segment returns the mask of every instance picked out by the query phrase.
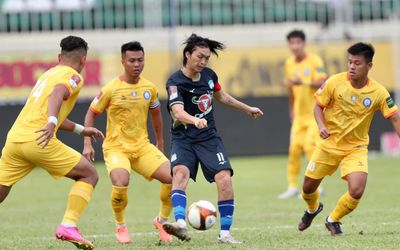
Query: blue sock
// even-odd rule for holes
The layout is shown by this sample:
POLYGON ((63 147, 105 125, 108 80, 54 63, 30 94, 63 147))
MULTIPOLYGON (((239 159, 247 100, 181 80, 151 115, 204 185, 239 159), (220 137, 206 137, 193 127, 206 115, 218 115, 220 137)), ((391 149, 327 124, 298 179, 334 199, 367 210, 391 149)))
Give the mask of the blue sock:
POLYGON ((171 191, 171 198, 174 211, 174 215, 176 222, 178 219, 182 219, 185 220, 185 212, 187 200, 185 191, 176 189, 171 191))
POLYGON ((226 200, 224 201, 220 201, 218 202, 218 206, 220 214, 221 226, 221 230, 225 230, 229 231, 232 224, 232 220, 234 211, 234 200, 226 200))

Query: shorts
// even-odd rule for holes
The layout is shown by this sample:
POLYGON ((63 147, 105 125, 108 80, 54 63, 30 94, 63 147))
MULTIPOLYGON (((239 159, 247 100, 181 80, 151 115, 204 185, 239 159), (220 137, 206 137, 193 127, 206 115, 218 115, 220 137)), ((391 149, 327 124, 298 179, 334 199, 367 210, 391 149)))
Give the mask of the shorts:
POLYGON ((341 154, 328 153, 328 152, 319 148, 316 148, 306 169, 305 176, 314 179, 321 179, 328 175, 332 175, 339 166, 341 170, 341 177, 343 178, 347 175, 351 173, 358 172, 363 172, 368 173, 368 148, 357 148, 347 153, 341 154))
POLYGON ((104 158, 108 173, 109 175, 113 169, 120 168, 126 169, 130 174, 132 170, 141 175, 149 181, 150 181, 154 178, 151 177, 153 174, 163 163, 168 162, 168 160, 162 152, 156 147, 153 144, 149 143, 140 150, 139 154, 131 154, 128 152, 107 150, 109 151, 104 152, 104 158))
POLYGON ((82 156, 76 151, 55 138, 54 137, 44 149, 37 145, 37 141, 25 142, 6 142, 6 143, 2 151, 2 156, 0 160, 0 184, 7 186, 11 186, 20 180, 32 171, 36 166, 40 166, 50 174, 53 178, 57 179, 64 176, 72 170, 80 161, 82 156))
POLYGON ((176 139, 172 140, 171 163, 171 169, 178 165, 184 165, 190 170, 190 178, 192 178, 195 182, 198 170, 198 165, 200 162, 203 174, 207 181, 211 183, 215 181, 214 177, 219 172, 223 170, 229 170, 231 173, 231 177, 233 174, 233 170, 230 163, 224 146, 220 137, 213 137, 210 139, 205 141, 193 143, 187 140, 182 140, 176 139))

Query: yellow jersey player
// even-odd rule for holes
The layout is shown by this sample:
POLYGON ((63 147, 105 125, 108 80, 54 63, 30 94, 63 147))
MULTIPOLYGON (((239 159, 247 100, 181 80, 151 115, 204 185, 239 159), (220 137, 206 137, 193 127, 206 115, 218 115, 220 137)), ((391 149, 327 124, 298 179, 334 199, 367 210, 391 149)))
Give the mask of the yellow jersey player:
POLYGON ((93 244, 82 236, 77 228, 76 224, 91 198, 93 189, 98 180, 98 175, 93 165, 76 151, 62 143, 55 136, 58 129, 76 132, 81 135, 92 137, 96 136, 101 138, 105 137, 100 131, 92 127, 84 127, 67 119, 68 115, 74 106, 83 83, 83 79, 80 73, 85 64, 88 47, 86 42, 81 37, 69 36, 61 40, 61 52, 58 57, 60 63, 41 75, 29 96, 26 103, 8 134, 0 162, 0 203, 5 199, 13 185, 32 171, 36 166, 40 166, 56 179, 65 176, 76 181, 72 187, 68 197, 67 206, 63 220, 56 230, 55 234, 57 239, 65 240, 71 242, 79 248, 84 249, 93 249, 93 244))
MULTIPOLYGON (((169 243, 172 239, 171 235, 167 234, 162 227, 162 223, 166 222, 172 210, 172 206, 170 197, 172 177, 169 161, 163 154, 163 128, 160 104, 157 90, 154 84, 142 77, 141 73, 144 67, 144 50, 139 42, 129 42, 121 46, 122 64, 124 68, 124 73, 105 85, 99 94, 93 101, 87 113, 85 120, 85 126, 93 125, 96 116, 107 110, 107 129, 106 136, 103 146, 104 159, 112 184, 111 204, 116 223, 116 238, 119 243, 127 244, 132 241, 126 225, 124 212, 128 202, 128 189, 130 174, 132 170, 149 180, 156 179, 162 183, 160 195, 161 203, 160 213, 153 221, 154 226, 159 230, 160 238, 160 243, 169 243), (147 119, 149 111, 157 142, 157 147, 149 142, 147 127, 147 119)), ((90 160, 94 161, 94 152, 90 138, 85 138, 84 155, 90 160)))
POLYGON ((335 208, 326 219, 325 225, 333 237, 342 235, 340 220, 356 208, 364 192, 368 174, 368 165, 367 161, 369 138, 368 134, 371 122, 375 111, 379 109, 386 119, 390 119, 398 135, 400 136, 400 116, 396 105, 387 90, 375 80, 368 77, 368 73, 372 66, 372 61, 374 53, 374 49, 371 44, 357 43, 348 48, 348 71, 333 76, 327 80, 325 85, 318 90, 314 95, 317 103, 314 109, 315 118, 318 124, 320 137, 316 143, 316 148, 307 167, 303 186, 302 195, 307 204, 307 208, 297 228, 302 231, 310 226, 315 216, 323 210, 323 204, 319 202, 318 187, 325 176, 331 175, 340 167, 342 179, 348 183, 348 190, 339 200, 335 208))
POLYGON ((287 40, 292 56, 286 60, 285 69, 285 84, 288 90, 290 118, 292 123, 290 137, 290 141, 287 172, 288 186, 287 190, 279 195, 278 198, 285 199, 298 196, 298 180, 301 167, 301 160, 303 152, 305 153, 307 160, 309 160, 315 147, 315 139, 318 133, 317 126, 313 116, 313 108, 314 104, 313 95, 315 91, 319 88, 326 79, 326 75, 323 62, 319 56, 311 53, 306 53, 304 49, 306 37, 303 31, 299 30, 293 30, 287 36, 287 40))

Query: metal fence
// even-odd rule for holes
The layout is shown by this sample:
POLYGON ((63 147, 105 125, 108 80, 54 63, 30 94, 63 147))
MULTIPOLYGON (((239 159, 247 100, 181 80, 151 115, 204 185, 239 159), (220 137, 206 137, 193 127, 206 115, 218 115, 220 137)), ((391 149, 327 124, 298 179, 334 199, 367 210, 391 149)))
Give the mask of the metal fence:
POLYGON ((243 24, 270 23, 300 21, 318 23, 322 25, 328 25, 334 20, 344 15, 347 22, 361 22, 379 19, 388 19, 400 12, 400 0, 262 0, 71 0, 67 1, 61 0, 0 0, 0 32, 16 32, 39 31, 68 30, 113 29, 140 28, 178 26, 226 25, 243 24))

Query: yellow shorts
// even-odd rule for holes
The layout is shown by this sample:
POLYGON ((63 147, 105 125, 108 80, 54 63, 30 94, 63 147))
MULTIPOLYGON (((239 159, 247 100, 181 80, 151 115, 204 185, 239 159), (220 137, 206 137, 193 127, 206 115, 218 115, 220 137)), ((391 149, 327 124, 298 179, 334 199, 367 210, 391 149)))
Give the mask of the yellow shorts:
POLYGON ((44 149, 37 145, 37 141, 25 142, 6 142, 6 143, 2 151, 2 156, 0 160, 0 184, 7 186, 11 186, 20 180, 32 171, 37 166, 39 166, 46 170, 53 178, 57 179, 64 176, 80 162, 81 158, 81 154, 64 144, 54 137, 44 149))
POLYGON ((346 154, 337 154, 329 153, 319 148, 316 148, 306 169, 305 176, 314 179, 321 179, 328 175, 332 175, 339 166, 341 170, 341 176, 342 178, 351 173, 356 172, 363 172, 368 173, 368 150, 365 148, 359 148, 352 151, 346 154))
POLYGON ((133 170, 144 177, 150 181, 154 178, 151 177, 156 170, 164 163, 168 161, 164 154, 156 148, 153 144, 149 143, 141 149, 140 156, 136 157, 126 152, 120 151, 110 151, 104 152, 104 158, 108 173, 110 173, 113 169, 120 168, 126 169, 130 174, 132 169, 133 170))

